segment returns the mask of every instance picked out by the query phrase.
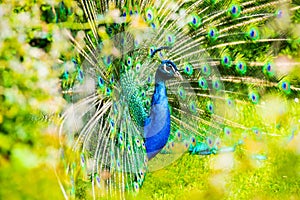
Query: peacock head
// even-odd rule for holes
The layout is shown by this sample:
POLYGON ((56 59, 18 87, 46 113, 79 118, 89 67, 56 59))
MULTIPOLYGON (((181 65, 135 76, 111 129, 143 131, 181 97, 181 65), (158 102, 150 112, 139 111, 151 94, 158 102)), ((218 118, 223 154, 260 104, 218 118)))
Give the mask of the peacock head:
MULTIPOLYGON (((158 68, 156 72, 156 79, 159 80, 165 81, 174 78, 179 78, 180 80, 184 80, 183 79, 175 63, 170 60, 162 60, 161 63, 158 68)), ((166 49, 170 49, 172 47, 164 46, 154 50, 151 54, 151 58, 153 58, 156 53, 162 50, 166 49)))
POLYGON ((174 78, 179 78, 180 80, 184 80, 183 79, 177 67, 172 61, 168 60, 163 60, 159 66, 156 73, 156 78, 160 79, 164 81, 174 78))

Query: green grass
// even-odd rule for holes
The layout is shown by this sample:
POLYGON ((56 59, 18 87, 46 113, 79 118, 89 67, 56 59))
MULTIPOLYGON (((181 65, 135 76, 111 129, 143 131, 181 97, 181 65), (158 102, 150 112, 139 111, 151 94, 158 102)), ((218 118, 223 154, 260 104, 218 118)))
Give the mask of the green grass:
POLYGON ((253 159, 243 154, 239 154, 239 152, 208 156, 198 156, 186 154, 177 161, 169 166, 158 171, 148 173, 144 184, 139 195, 142 199, 300 199, 300 156, 294 150, 290 150, 284 147, 273 147, 269 152, 267 160, 262 161, 253 159), (227 159, 234 162, 225 164, 221 162, 227 159), (222 166, 215 165, 220 164, 222 166))
MULTIPOLYGON (((274 107, 268 110, 269 116, 265 117, 265 113, 258 112, 254 113, 249 106, 241 108, 243 110, 248 109, 248 112, 243 112, 243 116, 250 124, 265 124, 265 126, 261 127, 264 132, 262 139, 255 140, 251 138, 242 145, 237 148, 235 152, 218 154, 219 155, 203 156, 185 154, 180 158, 166 167, 156 171, 152 171, 147 174, 144 184, 138 196, 140 199, 300 199, 300 148, 297 146, 300 144, 299 127, 299 115, 300 111, 299 104, 291 100, 281 99, 285 101, 276 106, 287 106, 287 110, 283 113, 277 113, 279 110, 274 107), (252 157, 252 155, 259 152, 267 156, 267 160, 259 160, 252 157), (295 131, 295 136, 291 142, 287 139, 291 136, 292 126, 295 131), (270 136, 268 133, 275 134, 279 136, 270 136), (271 118, 276 121, 270 123, 271 118)), ((271 99, 264 99, 267 103, 274 100, 276 96, 274 94, 271 99)), ((239 120, 244 120, 241 116, 239 120)), ((166 157, 169 155, 160 155, 166 157)), ((243 134, 241 132, 235 134, 243 134)))

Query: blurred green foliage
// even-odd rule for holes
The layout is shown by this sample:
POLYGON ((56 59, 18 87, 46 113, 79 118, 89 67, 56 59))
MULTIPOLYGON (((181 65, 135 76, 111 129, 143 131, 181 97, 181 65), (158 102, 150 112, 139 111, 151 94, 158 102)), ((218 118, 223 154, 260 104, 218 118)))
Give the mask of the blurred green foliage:
POLYGON ((58 77, 60 72, 57 62, 59 57, 68 46, 59 28, 54 26, 47 28, 45 23, 41 18, 40 5, 44 2, 40 1, 7 1, 3 0, 0 5, 1 30, 0 35, 0 145, 0 199, 60 199, 63 197, 61 192, 57 183, 57 179, 53 170, 56 164, 57 156, 58 142, 56 136, 56 127, 53 119, 53 124, 49 124, 47 119, 41 113, 59 113, 64 102, 59 91, 59 81, 58 77), (34 45, 32 41, 33 37, 40 41, 38 45, 34 45), (61 45, 66 45, 61 48, 61 45))

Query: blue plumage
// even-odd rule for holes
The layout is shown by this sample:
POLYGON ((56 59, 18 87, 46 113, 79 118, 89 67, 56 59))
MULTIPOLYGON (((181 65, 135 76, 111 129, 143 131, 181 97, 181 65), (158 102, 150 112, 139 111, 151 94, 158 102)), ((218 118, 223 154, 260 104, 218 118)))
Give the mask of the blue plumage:
POLYGON ((170 112, 168 106, 168 101, 166 87, 164 81, 157 81, 155 84, 155 88, 154 93, 152 97, 152 101, 151 105, 150 116, 146 119, 144 129, 144 133, 145 143, 147 154, 149 159, 153 158, 165 145, 167 143, 170 133, 171 128, 170 127, 171 123, 170 122, 170 112))

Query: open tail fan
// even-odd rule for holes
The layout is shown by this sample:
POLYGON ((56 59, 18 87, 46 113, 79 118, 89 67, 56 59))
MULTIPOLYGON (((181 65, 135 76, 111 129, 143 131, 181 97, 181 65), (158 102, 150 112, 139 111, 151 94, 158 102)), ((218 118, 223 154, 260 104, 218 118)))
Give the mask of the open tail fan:
POLYGON ((295 105, 287 104, 285 100, 299 97, 300 85, 292 75, 298 63, 284 56, 284 51, 294 45, 298 48, 296 37, 291 31, 294 13, 298 13, 298 6, 286 1, 215 1, 211 0, 197 1, 80 1, 73 7, 84 12, 84 17, 75 13, 73 25, 62 23, 61 27, 67 26, 70 40, 75 50, 71 54, 73 66, 66 68, 62 76, 63 95, 69 104, 62 116, 60 135, 64 154, 63 159, 69 188, 66 193, 75 196, 83 189, 78 187, 78 182, 83 181, 88 185, 87 189, 94 198, 106 196, 124 199, 130 194, 137 192, 143 184, 147 170, 159 169, 173 162, 185 152, 200 155, 216 154, 228 151, 234 151, 240 144, 246 153, 256 159, 266 159, 267 155, 264 145, 270 137, 287 137, 286 133, 292 130, 270 132, 285 123, 297 124, 297 122, 287 122, 284 117, 295 105), (162 134, 161 140, 166 140, 162 147, 158 148, 153 159, 150 155, 147 141, 151 137, 145 134, 150 132, 152 136, 162 134), (262 143, 261 148, 254 149, 251 144, 262 143))

